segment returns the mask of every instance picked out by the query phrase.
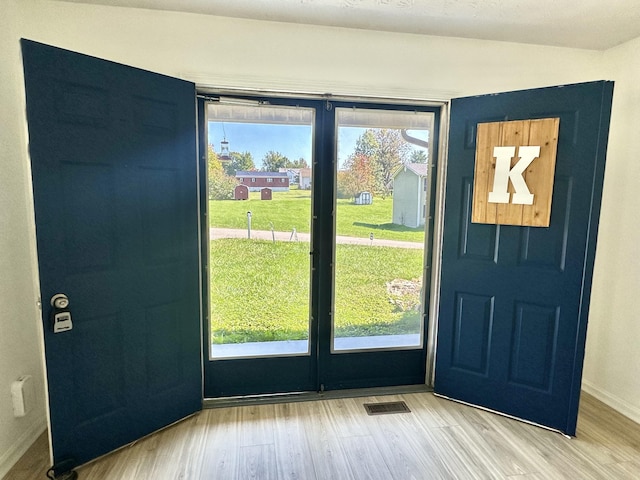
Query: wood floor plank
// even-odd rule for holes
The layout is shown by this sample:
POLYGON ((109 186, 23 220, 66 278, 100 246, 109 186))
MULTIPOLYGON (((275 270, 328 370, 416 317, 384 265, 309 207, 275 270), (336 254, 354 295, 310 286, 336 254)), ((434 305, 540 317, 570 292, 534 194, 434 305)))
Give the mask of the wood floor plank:
POLYGON ((363 436, 371 434, 365 420, 368 416, 362 404, 374 401, 371 397, 365 398, 345 398, 328 400, 321 402, 328 420, 332 423, 335 433, 340 437, 363 436))
POLYGON ((275 406, 275 440, 277 471, 280 479, 294 480, 316 478, 315 469, 305 425, 309 420, 307 405, 296 403, 280 404, 275 406))
POLYGON ((275 448, 273 444, 259 445, 241 446, 238 457, 238 478, 249 480, 278 480, 275 448))
POLYGON ((621 480, 636 480, 640 479, 640 460, 636 460, 632 461, 610 464, 605 466, 605 470, 609 473, 610 477, 609 478, 621 480))
POLYGON ((50 464, 49 455, 49 445, 47 432, 43 432, 25 454, 19 460, 7 474, 3 480, 33 480, 35 471, 43 477, 50 464))
POLYGON ((496 465, 488 464, 484 462, 482 457, 464 429, 460 426, 449 426, 433 429, 432 431, 439 446, 438 453, 446 466, 455 476, 454 478, 474 480, 503 479, 504 477, 496 465))
POLYGON ((484 418, 482 420, 470 422, 460 425, 460 427, 468 436, 469 440, 475 447, 475 449, 483 464, 487 466, 495 466, 501 476, 508 477, 508 476, 534 473, 538 472, 537 462, 532 459, 530 453, 518 447, 517 443, 505 441, 505 437, 504 432, 494 426, 484 418))
POLYGON ((204 448, 197 478, 208 479, 226 478, 231 479, 237 478, 237 462, 239 439, 241 428, 239 417, 240 408, 236 407, 207 410, 203 412, 207 430, 203 442, 204 448))
MULTIPOLYGON (((92 480, 106 478, 120 478, 124 480, 129 480, 138 478, 143 479, 147 477, 146 469, 148 465, 153 463, 148 458, 144 440, 143 440, 99 459, 84 466, 79 468, 78 472, 82 474, 82 479, 92 480), (117 457, 118 461, 113 463, 113 457, 117 457)), ((155 439, 149 439, 147 445, 153 442, 155 439)))
POLYGON ((341 444, 349 463, 352 474, 356 480, 387 480, 399 478, 391 472, 385 462, 383 457, 372 436, 368 435, 364 436, 360 436, 342 437, 341 444))
POLYGON ((406 396, 409 402, 413 402, 421 407, 420 409, 415 409, 420 416, 420 421, 427 427, 436 427, 457 426, 469 421, 477 421, 485 412, 431 394, 432 395, 424 395, 406 396))
POLYGON ((606 472, 597 461, 589 456, 581 442, 567 438, 559 434, 526 424, 508 419, 501 419, 510 421, 509 427, 515 435, 527 439, 530 446, 532 458, 538 458, 538 467, 540 472, 550 478, 564 479, 603 480, 609 480, 606 472))
POLYGON ((584 394, 581 403, 577 434, 577 438, 588 442, 594 446, 593 455, 598 455, 600 463, 617 463, 636 459, 640 448, 640 432, 635 428, 636 424, 629 419, 624 417, 590 396, 584 394))
POLYGON ((377 428, 373 429, 373 435, 384 459, 389 468, 395 477, 401 479, 423 479, 428 472, 429 478, 447 478, 450 473, 440 458, 435 438, 427 431, 422 430, 421 426, 409 415, 405 414, 381 415, 376 417, 377 428))
MULTIPOLYGON (((234 480, 259 479, 314 480, 399 479, 459 480, 496 479, 523 480, 628 480, 640 478, 640 426, 584 393, 580 409, 577 439, 569 439, 550 431, 423 393, 401 395, 323 400, 287 404, 239 406, 207 410, 77 469, 82 480, 204 480, 213 479, 234 480), (411 409, 411 413, 370 416, 364 411, 363 403, 404 400, 411 409)), ((43 435, 3 480, 32 480, 44 477, 48 466, 48 441, 43 435)))
POLYGON ((311 445, 311 454, 315 472, 315 479, 336 479, 353 480, 354 477, 346 457, 341 447, 341 442, 332 420, 328 415, 328 411, 333 403, 329 401, 320 401, 316 402, 309 402, 304 404, 309 413, 308 420, 305 424, 307 435, 311 445))
POLYGON ((244 407, 239 410, 239 421, 241 425, 239 442, 241 446, 251 446, 269 444, 274 444, 273 427, 273 421, 275 417, 275 406, 271 404, 266 405, 253 405, 244 407))
POLYGON ((549 478, 544 476, 544 475, 537 473, 528 473, 530 474, 525 474, 509 476, 507 480, 549 480, 549 478))

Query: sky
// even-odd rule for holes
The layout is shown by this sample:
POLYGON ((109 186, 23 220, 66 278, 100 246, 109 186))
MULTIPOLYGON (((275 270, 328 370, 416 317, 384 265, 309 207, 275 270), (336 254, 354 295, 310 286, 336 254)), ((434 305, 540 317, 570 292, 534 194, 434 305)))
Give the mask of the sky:
MULTIPOLYGON (((216 152, 220 153, 220 144, 226 136, 231 152, 243 152, 247 151, 251 153, 257 169, 262 168, 262 159, 268 151, 272 150, 280 153, 293 161, 303 158, 311 165, 312 151, 312 125, 253 124, 249 123, 216 122, 210 121, 208 125, 208 142, 213 145, 216 152)), ((340 166, 354 151, 357 140, 366 129, 357 127, 340 127, 338 131, 338 160, 340 166)), ((427 131, 413 131, 409 133, 418 138, 427 139, 427 131)), ((418 150, 422 148, 414 147, 418 150)))

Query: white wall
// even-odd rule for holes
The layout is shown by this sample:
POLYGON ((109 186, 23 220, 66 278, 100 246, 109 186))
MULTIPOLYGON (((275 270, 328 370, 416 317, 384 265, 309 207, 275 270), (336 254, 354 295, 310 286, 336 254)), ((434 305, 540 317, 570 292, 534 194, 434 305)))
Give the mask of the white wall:
MULTIPOLYGON (((624 143, 624 118, 634 118, 630 103, 638 104, 637 92, 623 66, 624 48, 610 55, 591 51, 309 26, 303 26, 185 14, 72 4, 45 0, 3 0, 0 32, 0 175, 0 452, 18 452, 26 441, 16 447, 16 440, 30 438, 41 428, 44 416, 43 387, 38 388, 39 409, 26 419, 13 420, 9 393, 10 383, 21 374, 35 375, 41 385, 39 314, 35 306, 37 273, 30 181, 26 146, 23 80, 18 40, 23 37, 214 86, 271 89, 288 91, 433 99, 600 79, 610 74, 620 75, 629 85, 617 86, 615 126, 605 188, 605 220, 602 224, 594 292, 593 327, 589 340, 587 377, 591 386, 636 408, 640 407, 640 384, 624 372, 633 360, 634 345, 640 338, 638 327, 632 332, 633 315, 630 300, 636 274, 630 262, 624 260, 616 242, 625 234, 624 246, 630 249, 640 233, 612 208, 621 199, 625 206, 635 203, 632 171, 639 167, 627 165, 630 155, 624 143), (617 312, 616 329, 608 330, 612 312, 617 312), (622 290, 613 292, 611 279, 619 279, 622 290)), ((12 459, 0 456, 0 474, 12 459)))
POLYGON ((604 189, 587 343, 583 388, 628 416, 640 423, 640 307, 635 303, 640 297, 640 258, 637 254, 640 246, 640 223, 637 216, 640 206, 640 150, 638 139, 640 124, 640 38, 606 52, 607 75, 615 80, 613 110, 604 189))
POLYGON ((0 271, 0 479, 4 476, 8 467, 20 457, 28 445, 45 429, 45 409, 42 366, 38 325, 35 258, 33 234, 33 216, 28 185, 28 169, 23 101, 23 91, 19 49, 16 40, 18 33, 13 21, 16 12, 12 3, 2 7, 3 11, 0 21, 0 271), (34 411, 23 418, 13 418, 11 383, 19 377, 26 374, 33 375, 37 388, 37 402, 34 411))

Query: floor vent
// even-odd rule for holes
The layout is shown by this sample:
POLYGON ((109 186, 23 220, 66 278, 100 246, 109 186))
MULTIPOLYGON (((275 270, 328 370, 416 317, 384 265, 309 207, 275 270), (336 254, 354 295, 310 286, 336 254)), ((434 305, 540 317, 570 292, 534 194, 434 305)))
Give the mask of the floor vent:
POLYGON ((377 403, 363 404, 369 416, 370 415, 392 414, 395 413, 406 413, 411 411, 408 407, 404 401, 398 401, 394 402, 385 402, 377 403))

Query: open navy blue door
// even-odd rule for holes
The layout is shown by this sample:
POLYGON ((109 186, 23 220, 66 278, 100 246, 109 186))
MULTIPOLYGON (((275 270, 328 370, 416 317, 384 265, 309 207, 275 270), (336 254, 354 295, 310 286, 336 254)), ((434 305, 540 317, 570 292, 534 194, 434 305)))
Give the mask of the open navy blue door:
POLYGON ((590 83, 459 99, 452 101, 444 227, 440 308, 436 358, 435 393, 484 407, 575 435, 588 314, 613 86, 611 82, 590 83), (477 123, 544 118, 560 117, 557 158, 549 228, 481 224, 471 223, 477 123))
POLYGON ((199 410, 202 402, 200 336, 195 86, 191 83, 24 40, 23 49, 42 303, 53 453, 57 472, 67 470, 123 445, 199 410), (73 329, 54 334, 49 321, 50 298, 59 292, 68 296, 73 329))

